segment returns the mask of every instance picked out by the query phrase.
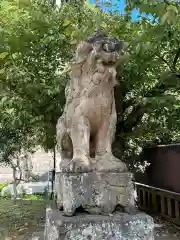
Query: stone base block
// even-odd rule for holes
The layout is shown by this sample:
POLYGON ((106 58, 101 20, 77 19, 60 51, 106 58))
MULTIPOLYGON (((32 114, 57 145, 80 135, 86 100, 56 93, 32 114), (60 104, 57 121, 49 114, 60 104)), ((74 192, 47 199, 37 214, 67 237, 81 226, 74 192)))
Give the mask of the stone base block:
POLYGON ((134 187, 132 183, 132 174, 128 172, 127 173, 107 172, 109 173, 95 172, 90 172, 88 173, 57 173, 56 176, 55 190, 57 195, 57 205, 59 209, 63 209, 65 215, 72 216, 77 208, 81 207, 88 212, 92 214, 100 214, 98 213, 107 214, 112 213, 115 209, 117 205, 121 206, 127 212, 131 212, 135 210, 134 195, 134 187))
POLYGON ((63 216, 61 212, 56 211, 49 208, 46 213, 45 240, 154 240, 154 236, 153 232, 154 226, 153 219, 149 216, 143 213, 132 215, 125 213, 117 213, 109 216, 99 215, 94 215, 84 214, 78 215, 71 217, 63 216))

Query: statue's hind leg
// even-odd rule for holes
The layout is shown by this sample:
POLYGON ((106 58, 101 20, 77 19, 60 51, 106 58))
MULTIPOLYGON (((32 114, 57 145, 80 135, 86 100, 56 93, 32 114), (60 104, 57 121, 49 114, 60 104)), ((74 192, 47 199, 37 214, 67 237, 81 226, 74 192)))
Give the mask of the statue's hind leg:
POLYGON ((73 159, 72 159, 74 167, 73 170, 76 172, 83 172, 90 171, 91 167, 91 164, 89 151, 90 145, 89 147, 90 135, 90 125, 89 121, 86 117, 82 116, 78 117, 74 117, 72 120, 71 132, 71 136, 73 147, 73 159))
POLYGON ((125 164, 121 160, 116 158, 112 153, 112 144, 116 128, 116 117, 115 104, 113 104, 113 107, 111 115, 106 117, 102 123, 96 135, 96 150, 95 165, 94 169, 98 171, 113 171, 126 172, 127 168, 125 164))
POLYGON ((103 124, 99 130, 97 134, 96 149, 96 153, 94 170, 98 171, 113 172, 113 171, 118 172, 126 172, 127 170, 126 166, 121 160, 116 158, 112 153, 111 148, 111 137, 107 128, 106 124, 103 124))

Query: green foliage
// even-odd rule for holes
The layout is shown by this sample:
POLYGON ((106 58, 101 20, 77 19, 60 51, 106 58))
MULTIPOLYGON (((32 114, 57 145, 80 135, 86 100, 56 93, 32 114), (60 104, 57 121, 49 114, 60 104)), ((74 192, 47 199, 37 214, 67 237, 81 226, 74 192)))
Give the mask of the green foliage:
POLYGON ((2 137, 0 141, 1 156, 1 160, 9 163, 14 154, 21 151, 21 149, 32 149, 36 144, 40 144, 46 149, 52 149, 55 144, 55 128, 58 117, 61 115, 64 104, 64 88, 68 79, 67 71, 69 67, 68 64, 72 58, 76 42, 88 35, 93 28, 93 22, 88 20, 91 16, 92 10, 80 5, 65 5, 60 9, 56 9, 51 6, 48 1, 33 1, 31 2, 23 0, 19 2, 15 0, 12 1, 4 0, 0 4, 0 20, 1 18, 0 29, 1 33, 0 40, 0 74, 1 98, 0 107, 2 115, 0 121, 0 134, 2 137))
MULTIPOLYGON (((18 198, 22 199, 37 200, 48 200, 49 198, 49 194, 47 190, 45 189, 43 193, 31 194, 26 194, 24 193, 20 195, 18 195, 18 198)), ((3 197, 0 196, 0 199, 12 199, 12 197, 10 193, 5 193, 3 197)), ((1 194, 2 189, 7 186, 8 186, 8 183, 3 183, 5 184, 0 184, 0 192, 1 194)))
POLYGON ((141 150, 140 146, 142 146, 145 140, 152 140, 156 139, 160 143, 170 143, 179 141, 179 130, 180 124, 179 117, 180 104, 179 99, 180 81, 180 33, 179 29, 180 25, 180 5, 174 1, 162 1, 158 4, 154 1, 148 1, 142 0, 136 1, 132 0, 127 2, 127 11, 136 7, 142 13, 150 14, 152 16, 140 17, 134 33, 135 37, 131 44, 131 59, 128 65, 125 66, 123 75, 125 92, 123 100, 126 106, 124 111, 126 119, 121 120, 119 127, 124 128, 124 122, 126 126, 126 130, 122 129, 122 135, 125 136, 125 157, 131 156, 135 160, 135 155, 141 150), (174 18, 172 21, 172 14, 174 18))
POLYGON ((123 68, 118 69, 118 80, 121 86, 116 89, 116 100, 118 115, 118 119, 115 149, 115 153, 126 159, 133 157, 140 151, 144 140, 151 140, 158 138, 160 142, 170 143, 179 139, 180 122, 179 118, 180 106, 179 90, 180 68, 180 16, 179 18, 180 8, 178 3, 174 1, 162 1, 158 4, 153 0, 149 1, 143 0, 128 0, 125 16, 120 16, 116 13, 104 13, 87 2, 76 4, 65 4, 58 8, 52 7, 48 2, 35 0, 31 1, 25 0, 18 1, 14 0, 2 0, 0 4, 0 74, 1 98, 0 107, 1 111, 0 124, 1 137, 0 148, 5 156, 11 156, 22 148, 31 149, 34 144, 40 144, 46 149, 52 149, 55 144, 55 128, 58 117, 62 114, 64 103, 64 87, 69 78, 68 71, 69 67, 68 63, 72 60, 75 47, 80 40, 93 33, 98 25, 105 32, 129 43, 130 60, 125 63, 123 68), (140 17, 138 22, 132 22, 129 13, 134 8, 138 8, 141 13, 151 14, 152 17, 140 17))
POLYGON ((2 189, 8 185, 7 183, 1 183, 0 186, 0 191, 1 193, 2 189))
POLYGON ((44 193, 40 194, 33 194, 29 195, 31 194, 27 195, 26 194, 22 196, 18 196, 22 199, 37 200, 41 200, 45 199, 48 200, 49 198, 48 199, 48 194, 46 190, 44 193))

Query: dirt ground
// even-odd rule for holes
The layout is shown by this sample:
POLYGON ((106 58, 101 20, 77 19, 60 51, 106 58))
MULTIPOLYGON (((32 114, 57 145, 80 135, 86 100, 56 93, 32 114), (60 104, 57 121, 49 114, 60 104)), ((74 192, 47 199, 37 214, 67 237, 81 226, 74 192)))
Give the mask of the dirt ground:
POLYGON ((45 211, 46 207, 49 202, 44 200, 18 200, 14 202, 10 200, 4 200, 0 199, 0 240, 4 240, 4 239, 8 240, 19 239, 17 240, 23 239, 23 237, 29 233, 35 232, 38 231, 43 231, 44 229, 45 215, 45 211))
POLYGON ((155 240, 157 239, 158 240, 178 240, 178 239, 180 240, 180 227, 176 226, 173 224, 165 220, 161 217, 157 216, 153 216, 155 225, 155 240))
MULTIPOLYGON (((14 202, 10 200, 4 200, 0 199, 0 240, 21 240, 28 239, 29 234, 36 232, 44 232, 45 216, 45 212, 46 206, 51 203, 47 200, 18 200, 14 202)), ((167 221, 163 220, 162 218, 157 216, 153 216, 155 224, 155 240, 180 240, 180 227, 175 226, 167 221)))

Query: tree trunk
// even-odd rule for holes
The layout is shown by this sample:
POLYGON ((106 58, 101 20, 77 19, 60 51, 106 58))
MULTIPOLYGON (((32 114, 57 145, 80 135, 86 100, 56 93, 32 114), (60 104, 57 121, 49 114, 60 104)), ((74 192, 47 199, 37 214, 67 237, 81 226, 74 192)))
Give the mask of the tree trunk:
POLYGON ((22 178, 22 173, 21 169, 19 165, 19 161, 17 161, 18 165, 18 167, 16 164, 16 166, 12 164, 13 174, 13 187, 12 200, 16 201, 15 200, 17 199, 17 194, 18 196, 17 191, 17 187, 19 184, 22 178), (19 170, 19 177, 17 177, 17 167, 19 170))
POLYGON ((124 158, 125 144, 124 139, 120 137, 118 132, 116 132, 116 135, 114 143, 112 145, 112 151, 115 157, 119 158, 121 160, 125 159, 124 158))
POLYGON ((52 0, 52 6, 54 7, 56 4, 56 0, 52 0))
POLYGON ((25 182, 29 182, 29 178, 32 177, 33 177, 32 170, 33 169, 31 157, 28 155, 26 155, 23 160, 22 165, 21 163, 22 167, 21 165, 22 171, 21 169, 22 173, 22 177, 25 182))
POLYGON ((16 167, 13 167, 13 189, 12 200, 14 200, 14 202, 17 198, 17 189, 16 176, 16 167))
POLYGON ((56 149, 54 144, 53 151, 53 168, 52 173, 51 188, 51 194, 50 199, 52 200, 54 197, 54 189, 55 179, 56 165, 56 149))

